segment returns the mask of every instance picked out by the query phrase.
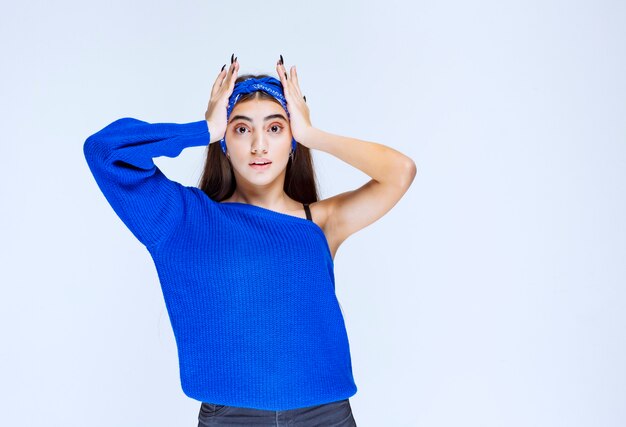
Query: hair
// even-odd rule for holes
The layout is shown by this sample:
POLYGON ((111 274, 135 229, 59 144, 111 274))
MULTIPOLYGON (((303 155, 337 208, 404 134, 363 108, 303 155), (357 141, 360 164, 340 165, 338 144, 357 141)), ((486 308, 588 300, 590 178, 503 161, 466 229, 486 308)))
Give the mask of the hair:
MULTIPOLYGON (((308 147, 297 143, 295 151, 288 161, 285 174, 284 191, 289 197, 301 203, 312 203, 319 200, 318 189, 311 153, 308 147)), ((197 186, 212 199, 219 202, 228 198, 233 194, 236 188, 236 179, 230 161, 222 150, 218 141, 208 144, 204 169, 197 186)), ((239 96, 237 103, 255 99, 270 100, 282 106, 273 96, 263 91, 256 91, 239 96)), ((251 74, 243 74, 236 79, 235 84, 250 78, 256 78, 271 77, 266 74, 255 75, 251 74)))

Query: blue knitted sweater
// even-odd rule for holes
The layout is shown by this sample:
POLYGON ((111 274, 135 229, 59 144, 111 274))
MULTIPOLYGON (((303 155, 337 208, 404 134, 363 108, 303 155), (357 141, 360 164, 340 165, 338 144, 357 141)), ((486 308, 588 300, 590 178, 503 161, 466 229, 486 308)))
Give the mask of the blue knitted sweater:
POLYGON ((335 292, 334 264, 324 231, 313 221, 244 203, 218 203, 198 188, 183 185, 167 178, 152 160, 158 156, 176 157, 185 147, 209 145, 210 135, 206 120, 187 123, 149 123, 131 118, 121 118, 86 139, 82 150, 98 186, 117 215, 149 252, 154 262, 177 345, 181 386, 186 396, 203 402, 268 410, 286 410, 322 404, 348 398, 357 392, 352 372, 349 344, 344 321, 335 292))

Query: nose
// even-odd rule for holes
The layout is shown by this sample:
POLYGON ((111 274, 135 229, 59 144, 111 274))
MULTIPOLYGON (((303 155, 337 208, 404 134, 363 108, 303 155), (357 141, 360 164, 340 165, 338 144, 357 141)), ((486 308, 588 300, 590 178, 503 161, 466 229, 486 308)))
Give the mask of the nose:
POLYGON ((263 140, 263 136, 259 134, 259 136, 255 138, 252 145, 251 150, 254 154, 260 151, 265 152, 263 153, 267 152, 267 149, 263 140))

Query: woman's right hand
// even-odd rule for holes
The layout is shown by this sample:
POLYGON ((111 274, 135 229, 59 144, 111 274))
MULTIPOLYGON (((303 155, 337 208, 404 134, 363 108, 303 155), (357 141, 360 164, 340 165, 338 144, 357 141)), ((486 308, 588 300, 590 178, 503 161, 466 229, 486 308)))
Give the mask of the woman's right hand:
POLYGON ((231 64, 229 68, 221 71, 220 72, 212 88, 211 95, 205 115, 210 135, 210 143, 219 141, 224 137, 227 126, 227 109, 230 96, 232 94, 239 67, 239 64, 233 53, 231 57, 231 64))

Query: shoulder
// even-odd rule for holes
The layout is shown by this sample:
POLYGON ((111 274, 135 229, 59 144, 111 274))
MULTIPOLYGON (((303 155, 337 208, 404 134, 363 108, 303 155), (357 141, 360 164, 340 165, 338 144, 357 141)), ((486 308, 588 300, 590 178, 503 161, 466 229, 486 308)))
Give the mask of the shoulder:
POLYGON ((320 200, 309 204, 310 213, 313 221, 324 230, 326 227, 330 211, 330 204, 327 198, 324 200, 320 200))
POLYGON ((310 211, 312 219, 323 231, 330 249, 333 260, 334 260, 336 253, 341 242, 337 237, 332 228, 329 220, 332 210, 334 200, 331 197, 326 199, 317 201, 309 204, 310 211))

